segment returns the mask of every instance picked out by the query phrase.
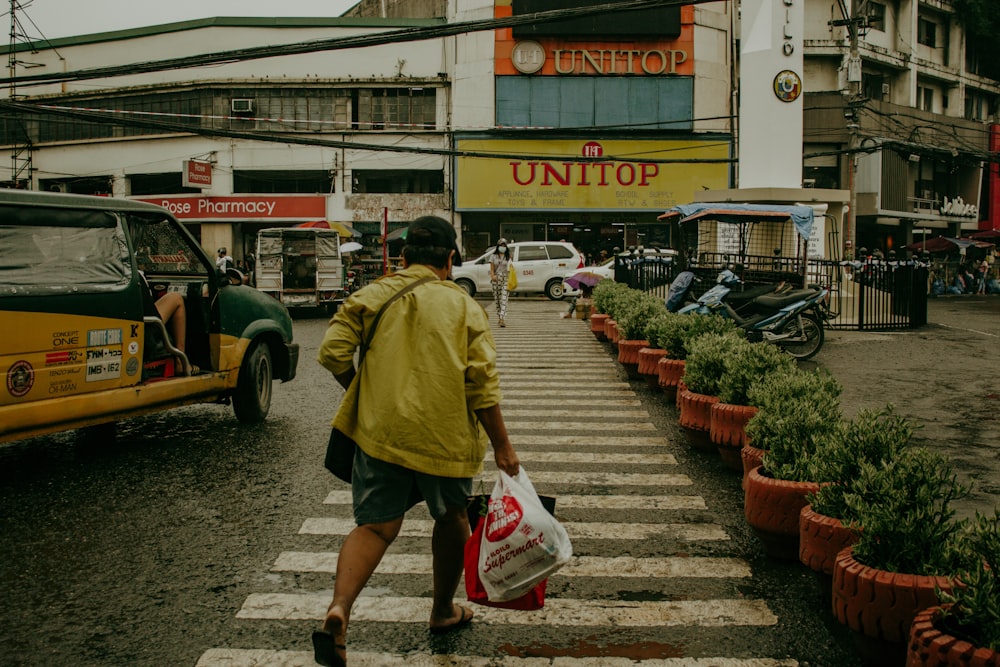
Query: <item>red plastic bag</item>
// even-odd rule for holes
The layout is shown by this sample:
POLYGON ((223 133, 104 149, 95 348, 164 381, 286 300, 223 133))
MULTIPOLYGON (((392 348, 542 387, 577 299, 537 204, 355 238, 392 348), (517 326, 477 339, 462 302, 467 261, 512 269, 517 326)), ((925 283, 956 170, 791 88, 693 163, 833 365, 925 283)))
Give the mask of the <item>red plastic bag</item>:
POLYGON ((544 603, 544 586, 548 576, 568 562, 572 555, 572 547, 565 529, 543 504, 522 466, 517 476, 511 477, 501 471, 488 502, 486 515, 477 525, 465 548, 464 561, 467 592, 471 601, 507 608, 524 609, 540 609, 544 603))
POLYGON ((486 606, 527 611, 541 609, 544 605, 544 601, 547 579, 543 580, 522 597, 507 601, 490 601, 479 576, 479 558, 485 521, 479 521, 464 548, 464 565, 466 590, 469 601, 486 606))

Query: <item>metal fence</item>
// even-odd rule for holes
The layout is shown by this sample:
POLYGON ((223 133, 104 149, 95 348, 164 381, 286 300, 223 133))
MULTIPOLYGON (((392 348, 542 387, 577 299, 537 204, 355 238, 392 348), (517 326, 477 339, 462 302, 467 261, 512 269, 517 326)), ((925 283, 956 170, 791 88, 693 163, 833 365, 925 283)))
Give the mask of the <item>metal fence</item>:
MULTIPOLYGON (((874 260, 863 262, 844 262, 810 259, 805 264, 805 284, 823 286, 830 290, 829 308, 834 315, 828 322, 829 327, 839 329, 874 330, 897 330, 923 326, 927 321, 928 267, 918 262, 889 262, 874 260)), ((652 255, 619 255, 615 262, 615 279, 633 288, 652 293, 665 300, 671 283, 682 269, 674 256, 652 255)), ((747 287, 784 282, 801 285, 803 281, 801 261, 793 258, 769 257, 748 257, 738 272, 747 287)), ((714 285, 719 273, 728 263, 726 256, 701 253, 697 262, 687 267, 697 275, 692 291, 695 298, 714 285)))

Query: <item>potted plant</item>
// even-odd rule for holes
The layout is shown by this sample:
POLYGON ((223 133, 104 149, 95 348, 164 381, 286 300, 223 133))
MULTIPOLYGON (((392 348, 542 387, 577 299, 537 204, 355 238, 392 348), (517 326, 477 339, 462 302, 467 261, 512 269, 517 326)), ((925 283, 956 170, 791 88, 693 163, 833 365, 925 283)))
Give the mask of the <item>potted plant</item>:
POLYGON ((658 297, 652 294, 634 289, 635 295, 624 301, 619 313, 615 316, 621 338, 618 344, 619 350, 618 361, 624 365, 627 374, 630 379, 641 379, 638 370, 638 354, 641 349, 649 346, 649 341, 643 338, 646 326, 649 320, 658 314, 667 312, 665 306, 658 297))
POLYGON ((669 317, 665 318, 655 332, 647 330, 647 334, 651 334, 655 337, 650 343, 667 351, 665 357, 658 362, 659 378, 659 385, 667 395, 668 400, 673 400, 677 396, 688 353, 688 343, 705 333, 719 333, 738 330, 731 320, 713 315, 689 314, 679 314, 671 313, 669 317))
POLYGON ((659 389, 659 377, 658 362, 667 355, 667 351, 658 346, 657 336, 664 324, 664 320, 677 315, 670 313, 664 308, 649 318, 643 329, 642 338, 649 342, 648 346, 640 349, 638 356, 638 372, 644 379, 650 389, 659 389))
POLYGON ((725 371, 726 361, 741 345, 751 345, 742 337, 743 331, 734 329, 723 333, 705 333, 692 340, 688 345, 688 351, 683 379, 686 388, 679 392, 679 424, 687 433, 692 444, 701 448, 715 448, 709 437, 712 405, 719 401, 718 392, 719 382, 725 371))
POLYGON ((975 567, 959 576, 960 586, 941 596, 946 604, 919 612, 911 625, 906 663, 907 667, 938 666, 1000 667, 1000 510, 995 510, 992 517, 977 512, 970 531, 969 545, 975 558, 975 567))
POLYGON ((593 294, 593 305, 596 312, 592 314, 590 319, 592 332, 599 341, 606 341, 605 329, 606 321, 610 319, 609 308, 611 304, 623 290, 628 290, 627 285, 608 280, 603 280, 594 287, 593 294))
POLYGON ((858 518, 860 527, 855 544, 839 552, 833 570, 832 605, 835 618, 851 629, 866 662, 875 665, 903 665, 910 626, 918 612, 940 603, 939 592, 953 593, 956 576, 975 567, 965 536, 967 520, 957 520, 950 503, 967 495, 968 487, 960 484, 946 459, 923 448, 907 448, 892 460, 880 463, 860 462, 854 491, 845 495, 845 501, 858 518))
POLYGON ((748 391, 760 408, 747 425, 747 434, 751 442, 763 449, 761 464, 751 469, 744 478, 744 509, 747 522, 761 540, 767 553, 774 557, 792 560, 798 559, 799 545, 799 517, 807 495, 818 490, 820 483, 831 480, 819 479, 813 464, 818 449, 836 430, 841 420, 839 399, 840 386, 827 371, 808 372, 797 370, 790 373, 776 373, 764 379, 748 391))
POLYGON ((749 388, 771 374, 794 371, 796 367, 794 359, 773 345, 748 342, 734 348, 725 359, 725 366, 718 382, 719 402, 711 406, 710 438, 727 466, 742 472, 741 451, 747 440, 745 428, 750 419, 756 414, 758 408, 752 403, 748 395, 749 388))
POLYGON ((741 453, 744 464, 744 476, 753 468, 762 464, 765 452, 777 443, 780 456, 785 459, 785 454, 780 454, 788 447, 797 447, 796 443, 814 450, 819 438, 836 428, 841 418, 839 398, 841 391, 841 385, 825 369, 812 372, 801 371, 796 367, 789 370, 776 372, 765 377, 747 389, 747 401, 759 409, 747 425, 746 434, 748 441, 741 453), (800 398, 807 404, 813 404, 813 412, 806 404, 797 414, 798 419, 785 417, 786 407, 800 398))
MULTIPOLYGON (((802 563, 823 575, 831 576, 837 553, 855 542, 860 518, 846 501, 847 494, 861 492, 855 485, 862 461, 877 465, 894 460, 909 444, 915 429, 908 420, 895 413, 892 404, 880 409, 863 409, 853 420, 845 421, 818 451, 813 463, 818 479, 836 480, 809 495, 800 516, 800 543, 799 558, 802 563)), ((880 502, 877 496, 866 500, 872 503, 880 502)))

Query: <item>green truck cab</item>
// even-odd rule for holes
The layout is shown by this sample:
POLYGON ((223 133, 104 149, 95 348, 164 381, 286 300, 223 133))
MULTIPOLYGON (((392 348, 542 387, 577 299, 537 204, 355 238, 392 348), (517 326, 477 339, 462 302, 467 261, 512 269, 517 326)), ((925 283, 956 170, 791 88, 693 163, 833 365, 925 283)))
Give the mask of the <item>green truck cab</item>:
POLYGON ((238 271, 220 272, 189 231, 161 207, 125 199, 0 190, 0 367, 5 383, 0 395, 0 443, 77 428, 112 423, 120 419, 196 403, 232 403, 237 419, 251 423, 264 420, 270 408, 273 380, 292 381, 296 373, 299 346, 292 342, 292 322, 284 305, 244 284, 238 271), (183 351, 176 346, 155 305, 158 298, 170 291, 182 295, 186 317, 186 345, 183 351))

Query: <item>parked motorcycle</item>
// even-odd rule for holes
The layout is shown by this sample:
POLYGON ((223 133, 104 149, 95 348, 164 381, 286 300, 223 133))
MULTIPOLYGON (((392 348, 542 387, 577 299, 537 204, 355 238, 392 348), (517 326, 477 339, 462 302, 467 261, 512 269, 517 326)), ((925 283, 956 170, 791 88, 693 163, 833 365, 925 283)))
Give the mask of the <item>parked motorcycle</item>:
POLYGON ((670 312, 712 314, 728 317, 747 333, 747 338, 752 341, 764 341, 778 346, 797 359, 808 359, 815 355, 823 345, 825 321, 831 317, 826 305, 829 290, 816 287, 798 289, 784 283, 735 291, 743 283, 732 270, 726 269, 719 276, 716 284, 695 301, 686 305, 692 287, 697 279, 691 271, 683 271, 671 285, 667 300, 667 307, 670 312))

